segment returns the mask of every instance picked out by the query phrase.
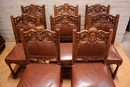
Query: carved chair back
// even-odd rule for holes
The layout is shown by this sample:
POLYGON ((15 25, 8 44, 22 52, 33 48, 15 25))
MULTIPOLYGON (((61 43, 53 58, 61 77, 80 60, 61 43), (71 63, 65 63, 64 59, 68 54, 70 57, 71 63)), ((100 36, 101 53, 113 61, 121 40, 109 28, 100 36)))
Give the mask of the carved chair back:
POLYGON ((67 3, 63 3, 65 4, 58 6, 54 5, 54 16, 61 15, 65 14, 78 16, 78 5, 74 6, 67 3))
POLYGON ((23 15, 15 17, 12 15, 10 17, 13 29, 15 39, 16 43, 21 43, 20 33, 20 29, 24 29, 25 31, 29 29, 30 28, 35 27, 40 25, 40 19, 41 18, 37 17, 38 18, 26 15, 23 15))
POLYGON ((30 63, 30 59, 33 58, 37 59, 38 60, 43 60, 43 61, 52 59, 56 59, 58 64, 60 64, 60 52, 59 48, 60 50, 59 43, 60 43, 59 30, 53 31, 52 31, 49 29, 39 28, 41 29, 31 29, 27 31, 25 31, 21 30, 21 36, 22 40, 25 53, 25 55, 29 63, 30 63))
POLYGON ((114 16, 110 14, 103 13, 93 16, 89 15, 89 17, 88 28, 93 27, 97 27, 95 28, 100 29, 108 32, 110 30, 108 29, 113 29, 113 35, 111 43, 114 44, 115 39, 116 35, 117 28, 119 19, 119 15, 118 14, 115 16, 114 16))
POLYGON ((38 5, 30 4, 30 5, 23 7, 25 6, 21 6, 22 15, 23 14, 30 15, 36 17, 36 16, 40 16, 40 21, 42 26, 44 26, 45 30, 47 28, 46 23, 46 16, 45 9, 45 5, 40 6, 38 5))
POLYGON ((96 5, 92 5, 90 6, 86 5, 85 12, 85 18, 84 29, 88 27, 88 16, 90 15, 94 16, 101 13, 105 13, 109 14, 110 10, 110 5, 106 6, 99 4, 94 4, 96 5))
POLYGON ((103 62, 105 64, 107 63, 107 59, 110 45, 112 37, 112 30, 111 28, 109 32, 106 32, 102 30, 97 30, 96 28, 92 27, 87 30, 83 30, 79 32, 76 32, 76 30, 73 31, 73 61, 72 59, 73 64, 80 59, 82 59, 82 62, 86 63, 89 62, 94 61, 92 60, 99 62, 103 62))
POLYGON ((60 41, 67 42, 68 41, 72 41, 72 39, 73 29, 77 29, 77 31, 80 31, 80 22, 81 16, 79 15, 80 16, 66 15, 58 15, 60 16, 56 16, 54 17, 50 16, 51 28, 51 30, 55 31, 56 29, 60 29, 60 41))

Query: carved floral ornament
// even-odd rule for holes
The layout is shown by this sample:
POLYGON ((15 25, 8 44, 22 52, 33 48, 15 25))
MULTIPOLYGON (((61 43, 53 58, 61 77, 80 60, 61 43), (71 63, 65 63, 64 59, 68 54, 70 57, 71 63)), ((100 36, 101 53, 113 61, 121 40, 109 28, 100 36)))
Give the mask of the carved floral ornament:
POLYGON ((70 15, 75 15, 76 11, 76 7, 73 6, 68 4, 69 3, 65 3, 64 5, 59 6, 56 8, 57 12, 57 15, 67 14, 70 15))
POLYGON ((89 7, 88 8, 88 13, 93 14, 102 13, 103 12, 107 12, 107 7, 104 6, 100 4, 97 4, 93 5, 89 7))
POLYGON ((105 41, 106 44, 108 39, 109 33, 110 32, 106 32, 101 30, 96 30, 96 28, 95 28, 89 31, 83 30, 82 32, 78 33, 77 34, 77 43, 83 43, 92 44, 96 44, 100 41, 101 42, 105 41))
POLYGON ((109 14, 109 16, 106 14, 102 14, 91 18, 92 20, 92 25, 96 26, 94 27, 99 26, 107 26, 111 29, 113 29, 115 21, 116 21, 116 17, 110 16, 109 14))
POLYGON ((23 7, 25 8, 23 9, 24 13, 25 13, 29 14, 38 12, 42 13, 43 11, 42 7, 38 6, 39 5, 30 4, 30 6, 23 7))
POLYGON ((15 26, 16 25, 20 24, 18 23, 22 23, 26 25, 28 25, 26 24, 33 22, 31 23, 36 24, 37 23, 36 18, 26 15, 21 15, 23 16, 19 16, 15 18, 14 19, 15 26))
POLYGON ((73 17, 75 16, 65 15, 61 15, 63 16, 58 16, 54 18, 53 17, 54 24, 59 24, 57 23, 62 24, 78 24, 78 17, 77 16, 73 17))
POLYGON ((53 42, 55 42, 56 41, 55 36, 56 38, 55 32, 51 31, 47 29, 43 31, 43 29, 33 30, 32 29, 28 31, 30 33, 25 33, 24 36, 26 42, 30 41, 28 42, 33 41, 35 41, 36 40, 40 42, 45 41, 46 43, 46 41, 50 43, 53 42))

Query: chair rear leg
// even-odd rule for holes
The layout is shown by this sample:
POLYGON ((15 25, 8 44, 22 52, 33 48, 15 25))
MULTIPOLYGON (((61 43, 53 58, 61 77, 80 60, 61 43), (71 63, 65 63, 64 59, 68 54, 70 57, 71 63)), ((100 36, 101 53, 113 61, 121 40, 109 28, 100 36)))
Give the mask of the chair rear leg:
POLYGON ((13 78, 16 79, 17 78, 16 74, 12 68, 10 63, 7 63, 7 65, 8 65, 11 72, 13 78))
POLYGON ((113 73, 112 74, 112 78, 115 79, 118 69, 120 65, 117 64, 117 65, 113 73))

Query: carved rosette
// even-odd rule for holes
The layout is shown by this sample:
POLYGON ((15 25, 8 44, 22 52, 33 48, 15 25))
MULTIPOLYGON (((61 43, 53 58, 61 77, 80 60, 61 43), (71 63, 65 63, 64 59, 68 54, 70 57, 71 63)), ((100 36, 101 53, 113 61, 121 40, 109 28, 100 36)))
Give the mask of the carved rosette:
POLYGON ((51 31, 47 29, 43 31, 43 29, 40 29, 36 30, 31 30, 27 31, 27 34, 25 31, 24 36, 26 43, 28 43, 30 41, 35 41, 36 40, 40 42, 44 41, 51 42, 55 42, 56 41, 55 37, 56 39, 56 35, 55 32, 51 31))
POLYGON ((100 13, 106 12, 107 14, 107 7, 103 5, 99 4, 94 4, 96 5, 93 5, 89 7, 88 8, 88 13, 94 15, 100 13))

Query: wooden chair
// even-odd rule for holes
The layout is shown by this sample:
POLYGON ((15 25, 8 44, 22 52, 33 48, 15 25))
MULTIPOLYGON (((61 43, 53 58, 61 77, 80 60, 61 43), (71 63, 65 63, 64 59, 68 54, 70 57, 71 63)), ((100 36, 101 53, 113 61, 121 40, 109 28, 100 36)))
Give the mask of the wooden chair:
POLYGON ((46 18, 45 5, 40 6, 38 5, 37 5, 32 4, 28 5, 24 7, 22 4, 21 9, 22 14, 30 15, 36 17, 36 16, 40 16, 40 20, 42 27, 43 25, 46 30, 47 27, 46 22, 46 18))
POLYGON ((59 56, 60 58, 60 52, 59 48, 60 48, 59 44, 60 44, 59 34, 59 30, 53 31, 46 29, 41 28, 39 29, 33 29, 26 31, 21 30, 21 35, 24 48, 25 55, 28 61, 28 65, 27 65, 25 70, 24 71, 19 83, 18 83, 17 87, 61 87, 61 82, 60 84, 61 78, 61 74, 60 61, 59 56), (40 63, 30 63, 30 59, 32 59, 33 58, 39 60, 44 60, 40 63), (55 59, 57 60, 57 64, 51 64, 46 62, 51 59, 55 59))
MULTIPOLYGON (((11 70, 12 77, 15 78, 17 77, 18 72, 21 67, 22 66, 26 66, 27 63, 23 49, 23 46, 21 42, 20 31, 20 29, 24 29, 25 31, 29 30, 29 29, 37 26, 40 25, 40 20, 39 18, 35 18, 27 15, 20 15, 22 16, 13 17, 15 16, 10 16, 13 29, 15 39, 16 43, 16 44, 11 51, 5 58, 5 61, 7 65, 8 65, 10 70, 11 70), (15 72, 15 68, 14 70, 11 65, 13 64, 20 65, 20 66, 15 72)), ((32 59, 32 62, 35 62, 35 60, 33 61, 32 59)))
MULTIPOLYGON (((119 15, 118 14, 115 16, 114 16, 110 14, 103 13, 93 16, 89 15, 89 17, 88 28, 93 27, 97 27, 95 28, 100 29, 105 31, 109 31, 109 29, 113 29, 113 35, 112 39, 109 53, 108 58, 108 65, 110 66, 112 64, 116 64, 117 65, 115 69, 112 73, 112 77, 115 78, 117 72, 119 67, 122 63, 122 59, 115 48, 114 45, 116 34, 118 23, 119 19, 119 15)), ((110 70, 112 71, 111 67, 110 70)))
POLYGON ((110 5, 107 6, 99 4, 94 4, 96 5, 92 5, 90 6, 86 5, 85 12, 85 16, 84 29, 88 27, 88 16, 91 15, 93 16, 101 13, 105 13, 109 14, 110 10, 110 5))
POLYGON ((56 29, 60 29, 60 41, 63 42, 72 42, 72 33, 73 29, 77 29, 77 31, 80 31, 80 24, 81 16, 80 15, 78 16, 68 15, 64 14, 66 15, 61 15, 53 17, 51 15, 50 18, 51 30, 55 31, 56 29))
POLYGON ((109 31, 111 32, 106 32, 102 30, 96 30, 98 29, 91 27, 93 28, 89 28, 89 30, 84 30, 80 32, 76 32, 76 29, 73 33, 73 50, 72 73, 72 83, 71 81, 72 86, 70 87, 116 87, 114 83, 110 73, 107 67, 107 59, 110 46, 112 37, 112 30, 109 31), (84 60, 83 61, 82 63, 77 63, 76 61, 80 59, 84 60), (94 60, 96 60, 95 63, 89 63, 94 60))
POLYGON ((20 33, 20 29, 28 30, 29 29, 33 27, 40 26, 40 19, 38 15, 38 17, 34 17, 27 15, 23 15, 15 17, 12 15, 10 17, 12 25, 13 30, 16 43, 21 43, 20 33))
POLYGON ((71 15, 78 16, 78 5, 74 6, 67 3, 63 3, 65 4, 58 6, 54 5, 54 16, 62 15, 66 14, 71 15))

